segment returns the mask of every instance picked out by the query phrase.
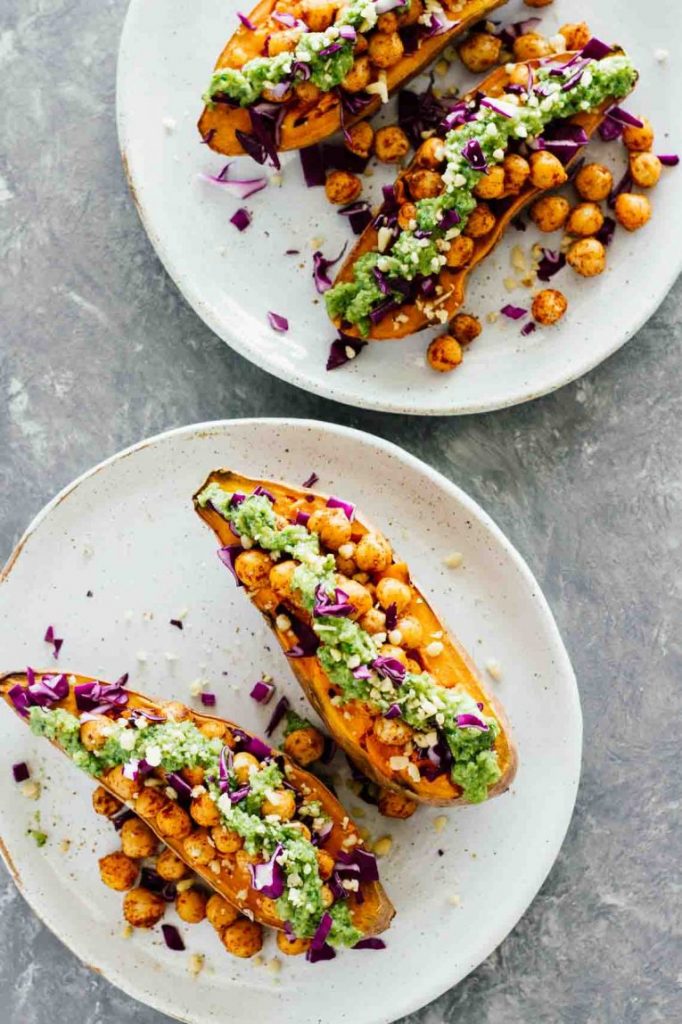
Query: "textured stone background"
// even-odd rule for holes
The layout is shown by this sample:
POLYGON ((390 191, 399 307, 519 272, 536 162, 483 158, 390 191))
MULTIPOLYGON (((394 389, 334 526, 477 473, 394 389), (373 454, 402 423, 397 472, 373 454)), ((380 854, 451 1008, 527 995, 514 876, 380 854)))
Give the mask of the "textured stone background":
MULTIPOLYGON (((114 125, 115 56, 125 0, 3 0, 0 4, 0 319, 3 328, 0 370, 0 553, 4 559, 31 517, 53 493, 92 464, 148 434, 193 421, 255 415, 290 415, 336 420, 388 437, 439 468, 481 502, 526 557, 550 601, 575 664, 585 713, 585 761, 577 809, 564 849, 538 899, 497 952, 461 985, 409 1020, 466 1024, 660 1024, 682 1020, 682 926, 680 912, 680 761, 676 726, 680 712, 680 581, 681 417, 679 349, 682 287, 678 286, 631 344, 583 380, 529 406, 475 418, 418 420, 350 410, 281 384, 231 352, 188 309, 158 263, 137 218, 121 172, 114 125)), ((0 1022, 32 1024, 74 1019, 81 1024, 158 1024, 167 1019, 127 998, 84 967, 37 921, 0 868, 0 1022)))

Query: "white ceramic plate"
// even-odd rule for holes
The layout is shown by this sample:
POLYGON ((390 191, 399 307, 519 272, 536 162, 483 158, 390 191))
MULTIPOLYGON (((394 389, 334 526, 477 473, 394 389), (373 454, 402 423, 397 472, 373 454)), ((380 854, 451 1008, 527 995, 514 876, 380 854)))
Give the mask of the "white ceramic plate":
MULTIPOLYGON (((654 219, 644 231, 630 236, 620 230, 610 251, 608 272, 589 282, 565 269, 553 282, 567 293, 570 311, 561 324, 522 338, 519 323, 502 318, 492 325, 484 317, 510 301, 528 307, 531 299, 522 286, 510 295, 502 280, 521 275, 510 266, 511 246, 522 245, 527 252, 540 234, 511 230, 496 251, 474 274, 465 308, 482 316, 486 329, 455 373, 440 375, 427 368, 423 355, 433 330, 404 341, 370 345, 352 365, 326 372, 327 352, 335 334, 311 280, 312 249, 319 246, 327 257, 336 256, 351 236, 347 224, 325 200, 323 189, 305 189, 297 152, 282 155, 282 187, 271 186, 242 203, 196 177, 199 171, 218 172, 226 160, 199 144, 196 123, 212 66, 235 24, 238 1, 132 0, 120 45, 117 94, 120 143, 140 215, 159 256, 185 297, 210 327, 241 354, 273 374, 309 390, 352 405, 413 414, 473 413, 515 404, 548 392, 585 373, 621 346, 655 310, 676 277, 681 265, 682 193, 679 170, 666 171, 654 195, 654 219), (229 220, 240 205, 253 212, 253 224, 241 236, 229 220), (290 332, 278 335, 267 324, 266 313, 271 310, 289 317, 290 332), (284 256, 286 249, 300 249, 300 256, 284 256)), ((588 17, 594 33, 630 48, 642 76, 630 108, 648 114, 657 128, 657 152, 680 149, 682 23, 675 0, 651 0, 647 7, 610 0, 587 6, 559 0, 544 11, 532 11, 515 0, 495 15, 506 21, 541 13, 544 31, 552 35, 562 23, 588 17), (654 55, 659 48, 670 50, 670 60, 660 63, 654 55)), ((608 148, 596 143, 592 151, 620 173, 625 164, 620 144, 608 148)), ((365 184, 365 196, 377 202, 381 184, 393 177, 391 169, 382 166, 365 184)), ((238 158, 231 169, 238 178, 260 176, 263 170, 249 158, 238 158)), ((458 61, 443 83, 474 84, 458 61)), ((543 237, 543 244, 557 248, 559 234, 543 237)), ((395 120, 392 106, 383 119, 395 120)))
MULTIPOLYGON (((523 560, 483 511, 451 482, 395 446, 363 433, 308 421, 240 420, 184 428, 147 441, 96 467, 61 493, 34 521, 6 568, 0 590, 0 628, 3 638, 3 670, 51 664, 50 649, 41 639, 48 623, 65 639, 58 666, 111 680, 129 670, 132 685, 153 695, 190 701, 189 683, 201 676, 218 695, 217 712, 262 732, 270 713, 247 697, 253 681, 267 671, 302 713, 307 707, 265 625, 215 557, 215 540, 193 511, 190 497, 211 469, 224 464, 246 473, 301 482, 317 469, 321 488, 359 502, 369 518, 382 524, 478 663, 499 659, 504 677, 494 688, 508 710, 519 749, 520 768, 512 791, 486 805, 450 811, 441 832, 433 825, 441 810, 422 809, 406 823, 385 820, 346 789, 347 767, 340 757, 333 762, 342 797, 377 837, 391 833, 394 847, 382 864, 382 879, 399 912, 383 952, 344 952, 334 962, 310 965, 300 958, 285 958, 280 975, 226 955, 208 924, 190 928, 178 921, 187 943, 186 954, 168 952, 157 929, 122 938, 121 896, 101 886, 96 859, 117 847, 113 828, 90 810, 91 781, 44 741, 36 740, 8 709, 0 706, 0 807, 5 857, 26 899, 46 923, 78 956, 136 998, 183 1020, 206 1024, 229 1018, 236 1024, 278 1020, 278 1024, 379 1024, 415 1010, 464 977, 507 935, 535 895, 557 855, 572 812, 580 768, 581 717, 574 675, 546 602, 523 560), (11 781, 10 764, 25 760, 44 787, 39 803, 30 803, 11 781), (49 840, 41 850, 27 834, 37 811, 49 840), (187 973, 192 952, 206 953, 206 968, 197 980, 187 973), (463 552, 463 566, 447 569, 442 558, 455 550, 463 552), (182 633, 168 622, 187 610, 182 633)), ((270 935, 263 954, 270 959, 278 952, 270 935)))

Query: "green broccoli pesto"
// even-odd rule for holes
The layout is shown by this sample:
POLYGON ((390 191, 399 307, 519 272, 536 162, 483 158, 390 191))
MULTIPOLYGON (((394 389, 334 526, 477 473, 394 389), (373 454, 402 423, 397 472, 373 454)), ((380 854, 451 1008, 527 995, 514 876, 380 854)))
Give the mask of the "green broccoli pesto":
MULTIPOLYGON (((354 280, 338 283, 324 294, 329 316, 357 326, 364 336, 371 328, 370 312, 387 298, 374 275, 375 268, 388 278, 407 280, 439 273, 446 262, 451 240, 461 234, 477 202, 472 191, 485 172, 472 168, 463 155, 464 147, 474 140, 479 144, 488 167, 502 163, 511 141, 537 138, 551 122, 596 108, 606 100, 623 98, 632 88, 638 75, 627 55, 615 55, 589 62, 576 86, 562 92, 562 86, 576 70, 574 66, 555 76, 556 65, 538 69, 537 80, 548 94, 544 97, 533 95, 522 105, 516 105, 516 96, 494 100, 505 112, 481 105, 475 119, 449 131, 442 142, 446 167, 442 176, 446 188, 438 197, 417 200, 414 229, 402 230, 389 252, 369 251, 359 258, 354 267, 354 280), (455 210, 460 221, 445 231, 439 226, 446 211, 455 210), (418 237, 424 230, 432 233, 426 237, 418 237)), ((405 302, 404 295, 396 289, 390 296, 397 303, 405 302)))
MULTIPOLYGON (((210 106, 216 96, 226 96, 243 107, 255 103, 265 90, 273 88, 285 80, 293 84, 309 80, 324 92, 329 92, 341 83, 353 66, 354 61, 355 41, 344 39, 339 30, 347 25, 362 33, 370 31, 376 24, 378 16, 374 0, 350 0, 334 24, 322 32, 303 32, 293 51, 280 53, 273 57, 263 56, 251 59, 240 68, 219 68, 214 71, 204 99, 210 106)), ((409 11, 409 0, 400 11, 409 11)))
MULTIPOLYGON (((190 721, 141 725, 146 719, 140 719, 137 726, 124 719, 111 722, 110 733, 101 749, 89 751, 80 743, 80 719, 64 709, 32 707, 30 711, 30 727, 34 733, 56 742, 77 766, 91 775, 98 776, 118 765, 131 764, 144 759, 151 765, 172 773, 186 767, 200 767, 206 770, 205 786, 218 808, 223 824, 243 838, 246 852, 270 858, 279 844, 284 848, 278 860, 285 874, 285 890, 277 905, 278 912, 299 937, 313 936, 324 910, 322 888, 315 847, 294 824, 261 817, 261 806, 268 792, 281 786, 284 780, 283 772, 275 761, 265 762, 250 778, 250 791, 244 799, 234 804, 219 788, 219 760, 223 743, 218 739, 209 739, 190 721)), ((362 934, 352 923, 347 905, 336 903, 329 909, 333 922, 328 940, 333 946, 354 945, 362 934)), ((310 808, 317 813, 316 820, 324 821, 318 804, 310 808)), ((236 778, 231 778, 233 788, 237 788, 236 778)))
MULTIPOLYGON (((460 688, 441 687, 429 673, 406 672, 404 682, 396 684, 370 668, 379 654, 379 642, 349 617, 312 614, 312 626, 321 643, 316 654, 328 677, 341 688, 342 697, 334 698, 343 704, 358 698, 385 713, 393 703, 399 706, 402 719, 422 737, 426 747, 436 744, 439 733, 448 744, 453 760, 452 777, 470 803, 486 800, 488 788, 500 778, 501 773, 494 744, 501 728, 495 717, 483 715, 472 697, 460 688), (458 726, 457 715, 469 714, 484 722, 488 729, 458 726), (369 671, 356 674, 364 665, 369 671)), ((303 526, 288 525, 278 528, 272 504, 266 496, 252 495, 232 504, 232 496, 216 484, 209 484, 198 497, 199 506, 210 505, 228 520, 242 539, 246 538, 267 551, 287 554, 303 563, 293 572, 292 585, 299 591, 304 608, 313 614, 316 589, 321 585, 325 592, 334 594, 334 556, 321 554, 318 536, 303 526)))

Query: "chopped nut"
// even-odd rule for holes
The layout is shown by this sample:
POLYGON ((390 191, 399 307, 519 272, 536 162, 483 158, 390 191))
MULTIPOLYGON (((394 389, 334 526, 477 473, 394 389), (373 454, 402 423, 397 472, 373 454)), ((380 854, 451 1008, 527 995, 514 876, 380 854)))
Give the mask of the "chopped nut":
POLYGON ((463 554, 460 552, 453 552, 444 558, 444 564, 449 568, 458 568, 462 565, 463 561, 463 554))
POLYGON ((426 647, 426 654, 430 657, 437 657, 443 652, 444 646, 441 641, 434 641, 426 647))
POLYGON ((125 939, 130 938, 133 934, 133 928, 130 924, 126 923, 123 927, 121 931, 121 937, 125 939))
POLYGON ((204 967, 205 959, 204 955, 199 953, 195 953, 190 956, 188 967, 188 970, 191 975, 195 977, 199 975, 204 967))
POLYGON ((179 893, 187 891, 193 887, 195 883, 195 878, 188 878, 186 879, 182 879, 176 883, 176 891, 179 893))
POLYGON ((438 815, 434 820, 433 824, 436 831, 440 832, 444 829, 447 824, 448 820, 447 816, 443 815, 438 815))
POLYGON ((502 677, 502 670, 499 661, 495 659, 488 659, 485 664, 485 668, 490 677, 495 681, 500 681, 502 677))
POLYGON ((273 957, 268 961, 267 966, 268 971, 273 974, 278 974, 281 970, 282 963, 277 957, 273 957))
POLYGON ((378 857, 382 857, 388 855, 392 847, 393 841, 391 835, 387 835, 379 838, 373 845, 373 853, 378 857))
POLYGON ((448 902, 453 906, 461 906, 461 901, 459 894, 453 894, 449 897, 448 902))
POLYGON ((41 785, 39 781, 35 780, 28 780, 22 784, 20 790, 23 797, 34 801, 38 800, 41 794, 41 785))

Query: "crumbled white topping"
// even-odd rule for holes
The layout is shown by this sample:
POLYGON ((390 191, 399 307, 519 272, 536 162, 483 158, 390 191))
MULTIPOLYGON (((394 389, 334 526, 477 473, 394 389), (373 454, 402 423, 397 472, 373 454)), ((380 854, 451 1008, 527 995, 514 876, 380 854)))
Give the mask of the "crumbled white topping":
POLYGON ((669 55, 669 51, 663 48, 659 48, 654 51, 654 56, 657 62, 662 63, 667 62, 669 55))
POLYGON ((463 554, 460 552, 453 552, 444 558, 444 564, 449 568, 459 568, 463 562, 463 554))
POLYGON ((291 628, 291 621, 288 616, 282 614, 278 614, 275 621, 276 627, 280 632, 285 632, 291 628))
POLYGON ((407 769, 410 763, 409 759, 407 757, 400 755, 390 756, 389 763, 391 770, 396 771, 407 769))
POLYGON ((444 647, 442 642, 436 640, 430 643, 426 648, 426 652, 429 657, 436 657, 440 655, 443 651, 444 647))
POLYGON ((500 663, 497 659, 488 659, 485 664, 485 668, 489 676, 495 681, 500 681, 502 677, 502 671, 500 663))
POLYGON ((175 119, 169 116, 165 116, 162 120, 162 124, 166 132, 169 134, 173 133, 177 127, 177 123, 175 119))

